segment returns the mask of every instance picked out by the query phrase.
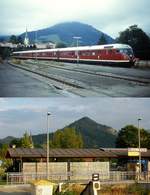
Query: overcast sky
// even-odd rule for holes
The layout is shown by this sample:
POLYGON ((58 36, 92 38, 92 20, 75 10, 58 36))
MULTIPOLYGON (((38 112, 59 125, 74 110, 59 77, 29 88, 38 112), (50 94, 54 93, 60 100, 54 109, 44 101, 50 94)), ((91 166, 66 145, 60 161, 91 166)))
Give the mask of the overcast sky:
POLYGON ((110 35, 114 38, 118 36, 118 32, 122 31, 132 24, 137 24, 147 32, 150 32, 150 0, 88 0, 0 0, 0 34, 19 34, 25 31, 27 25, 29 31, 46 27, 48 27, 57 23, 69 21, 78 21, 86 23, 92 25, 98 29, 110 35))
POLYGON ((21 137, 26 130, 34 134, 46 133, 46 114, 48 111, 52 114, 49 119, 50 119, 50 131, 53 131, 59 128, 62 128, 67 125, 82 117, 87 116, 101 124, 107 125, 114 128, 118 130, 128 124, 137 125, 137 118, 142 117, 141 126, 146 129, 150 129, 150 122, 149 118, 150 114, 150 100, 142 98, 143 99, 137 98, 96 98, 6 98, 2 99, 1 97, 0 102, 0 139, 5 137, 9 135, 19 137, 21 137))

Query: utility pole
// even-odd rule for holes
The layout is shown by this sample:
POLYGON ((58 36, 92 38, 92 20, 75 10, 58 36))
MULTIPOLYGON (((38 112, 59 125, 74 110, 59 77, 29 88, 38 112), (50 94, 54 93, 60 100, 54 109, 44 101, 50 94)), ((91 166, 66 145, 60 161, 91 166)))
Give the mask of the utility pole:
POLYGON ((138 140, 139 154, 139 180, 141 177, 141 141, 140 128, 140 121, 143 119, 139 118, 138 119, 138 140))
POLYGON ((47 116, 47 162, 46 169, 47 181, 49 178, 49 116, 51 115, 48 111, 47 116))
MULTIPOLYGON (((37 50, 37 31, 35 31, 35 44, 37 50)), ((36 64, 37 62, 37 51, 36 53, 36 64)))

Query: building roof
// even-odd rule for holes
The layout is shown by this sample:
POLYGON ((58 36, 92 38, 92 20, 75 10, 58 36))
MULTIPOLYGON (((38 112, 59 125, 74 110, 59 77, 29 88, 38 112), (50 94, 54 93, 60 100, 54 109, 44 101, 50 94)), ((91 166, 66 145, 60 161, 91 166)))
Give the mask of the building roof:
POLYGON ((4 47, 13 48, 17 48, 17 44, 15 44, 8 42, 0 42, 0 47, 4 47))
MULTIPOLYGON (((116 155, 111 152, 100 150, 102 149, 50 149, 50 151, 49 156, 53 158, 104 158, 117 157, 116 155)), ((46 158, 46 151, 45 149, 35 148, 30 149, 24 148, 9 148, 7 152, 6 158, 46 158)))

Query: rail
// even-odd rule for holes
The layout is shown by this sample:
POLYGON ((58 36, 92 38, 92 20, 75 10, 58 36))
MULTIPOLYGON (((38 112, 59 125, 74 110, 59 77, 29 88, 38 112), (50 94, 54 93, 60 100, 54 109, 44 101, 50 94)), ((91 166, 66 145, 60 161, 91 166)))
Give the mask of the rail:
MULTIPOLYGON (((102 72, 94 72, 92 71, 79 69, 79 66, 78 69, 71 69, 67 67, 62 67, 54 65, 49 65, 49 67, 52 67, 58 69, 67 70, 73 72, 92 75, 94 76, 110 78, 114 79, 123 80, 136 83, 145 84, 150 84, 150 80, 148 79, 137 77, 125 76, 112 73, 102 72)), ((18 68, 20 68, 33 73, 38 74, 47 78, 54 80, 58 82, 62 82, 67 85, 69 85, 73 87, 80 88, 84 89, 86 87, 83 84, 79 83, 73 83, 72 80, 68 80, 68 82, 65 81, 61 78, 58 79, 54 78, 54 75, 48 75, 48 72, 47 75, 44 71, 34 70, 33 71, 31 67, 31 69, 25 66, 28 65, 26 64, 30 65, 29 61, 27 64, 25 62, 22 66, 15 64, 11 62, 9 62, 9 64, 14 66, 18 68)))

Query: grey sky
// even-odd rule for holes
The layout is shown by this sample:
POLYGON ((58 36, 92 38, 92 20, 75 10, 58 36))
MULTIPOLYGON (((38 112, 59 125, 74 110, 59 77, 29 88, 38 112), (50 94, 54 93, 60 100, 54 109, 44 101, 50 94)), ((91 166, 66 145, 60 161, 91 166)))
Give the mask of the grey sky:
POLYGON ((31 131, 32 134, 38 134, 46 132, 46 114, 48 111, 51 112, 50 121, 50 131, 57 130, 55 129, 61 128, 81 118, 82 117, 87 116, 99 123, 107 125, 117 129, 118 130, 128 124, 137 125, 137 121, 138 117, 142 117, 141 126, 146 129, 150 129, 150 122, 149 118, 150 114, 150 99, 130 98, 8 98, 2 99, 1 97, 0 102, 0 138, 10 135, 18 137, 21 137, 26 130, 31 131))
POLYGON ((87 23, 108 34, 114 37, 118 36, 118 32, 122 31, 130 25, 137 24, 147 32, 150 33, 150 21, 149 23, 150 13, 149 9, 150 7, 150 1, 148 0, 92 0, 43 0, 0 0, 0 34, 19 34, 25 31, 26 25, 29 31, 46 27, 48 27, 57 23, 68 21, 78 21, 82 22, 87 23))

